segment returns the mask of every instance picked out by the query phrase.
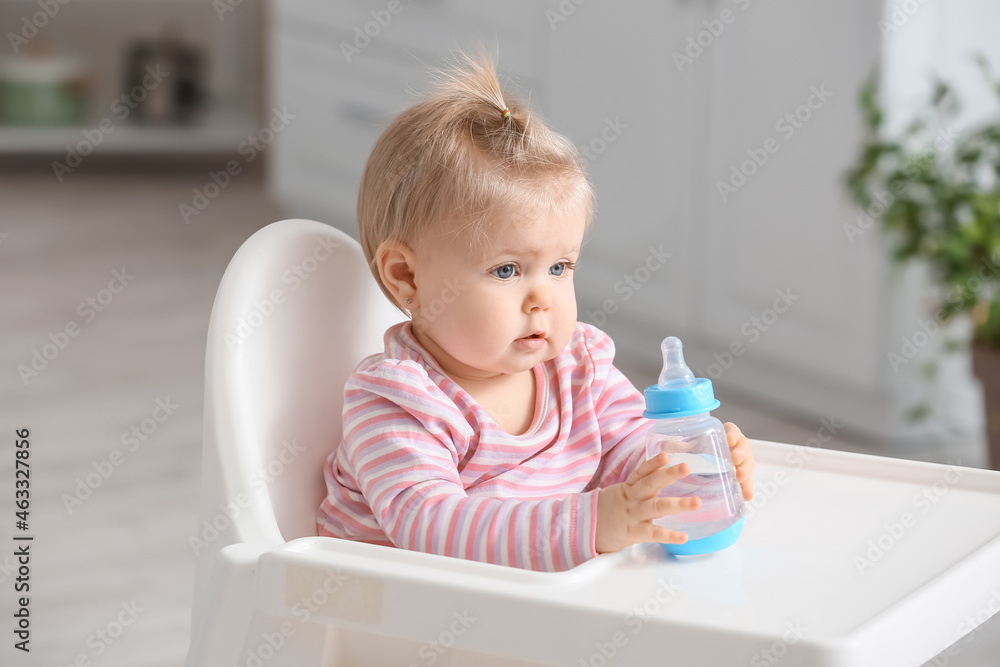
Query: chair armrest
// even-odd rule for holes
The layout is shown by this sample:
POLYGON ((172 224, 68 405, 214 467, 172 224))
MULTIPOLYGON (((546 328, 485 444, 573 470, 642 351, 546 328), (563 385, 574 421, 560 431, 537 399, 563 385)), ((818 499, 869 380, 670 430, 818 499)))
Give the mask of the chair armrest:
POLYGON ((587 603, 581 592, 603 574, 633 557, 630 550, 599 556, 567 572, 544 573, 326 537, 300 538, 262 554, 258 565, 257 606, 267 613, 307 622, 338 626, 419 642, 428 642, 450 630, 457 648, 505 655, 527 661, 557 664, 565 661, 568 648, 588 638, 578 622, 566 623, 561 620, 578 614, 597 629, 613 625, 621 620, 617 612, 587 603), (559 623, 541 626, 537 618, 561 618, 559 623), (517 635, 516 647, 509 640, 517 635))
POLYGON ((254 582, 258 561, 266 551, 266 547, 244 544, 232 544, 223 548, 215 555, 205 583, 205 588, 196 599, 201 601, 202 606, 198 611, 198 621, 192 631, 191 643, 186 662, 187 667, 195 667, 230 664, 237 664, 239 644, 234 638, 243 637, 252 617, 254 582))

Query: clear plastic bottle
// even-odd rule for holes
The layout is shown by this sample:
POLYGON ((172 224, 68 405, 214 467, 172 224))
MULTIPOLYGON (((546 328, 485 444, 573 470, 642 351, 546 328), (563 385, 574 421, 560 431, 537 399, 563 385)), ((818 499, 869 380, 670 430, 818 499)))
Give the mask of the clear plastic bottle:
POLYGON ((721 404, 714 396, 711 380, 694 377, 684 360, 681 341, 675 337, 667 337, 661 345, 664 363, 658 383, 645 389, 646 407, 644 416, 654 420, 646 436, 646 458, 651 458, 661 452, 669 454, 669 466, 688 462, 690 474, 661 490, 660 497, 677 497, 696 496, 702 499, 698 510, 669 515, 658 519, 653 523, 687 533, 688 541, 684 544, 663 544, 664 549, 673 554, 684 555, 711 553, 732 546, 743 530, 745 508, 723 424, 709 413, 721 404))

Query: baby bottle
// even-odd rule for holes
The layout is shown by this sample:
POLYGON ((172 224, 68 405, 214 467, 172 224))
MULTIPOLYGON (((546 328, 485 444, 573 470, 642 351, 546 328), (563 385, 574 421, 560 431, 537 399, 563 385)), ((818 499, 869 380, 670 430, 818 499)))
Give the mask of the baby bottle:
POLYGON ((642 416, 654 420, 646 436, 646 458, 651 458, 661 452, 669 454, 669 466, 685 463, 689 465, 689 474, 661 490, 660 497, 698 496, 701 500, 700 509, 660 517, 654 523, 688 534, 688 541, 683 544, 661 544, 670 554, 689 555, 710 553, 727 548, 737 540, 743 530, 745 507, 722 423, 708 413, 720 406, 709 379, 694 377, 684 360, 681 341, 672 335, 662 341, 663 366, 658 383, 645 389, 646 409, 642 416))

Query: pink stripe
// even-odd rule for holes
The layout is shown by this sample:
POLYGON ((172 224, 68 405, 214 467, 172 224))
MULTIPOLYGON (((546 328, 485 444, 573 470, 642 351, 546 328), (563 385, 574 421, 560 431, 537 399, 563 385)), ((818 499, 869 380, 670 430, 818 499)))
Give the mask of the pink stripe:
POLYGON ((642 458, 637 453, 642 446, 642 397, 612 365, 614 349, 609 338, 597 329, 579 323, 567 349, 538 373, 547 375, 548 395, 536 394, 533 407, 549 406, 549 413, 534 418, 534 430, 526 436, 507 436, 469 395, 424 358, 406 323, 386 331, 386 360, 376 357, 352 376, 346 386, 343 420, 347 427, 340 457, 332 453, 322 470, 329 494, 316 515, 319 533, 503 564, 540 569, 567 569, 593 556, 593 534, 596 524, 596 493, 579 496, 601 470, 602 481, 615 477, 642 458), (505 536, 507 549, 500 549, 505 536))
POLYGON ((538 515, 542 510, 540 506, 536 505, 531 512, 529 522, 528 532, 526 538, 529 556, 528 568, 536 570, 544 569, 541 566, 541 561, 538 555, 538 551, 541 547, 538 541, 538 515))

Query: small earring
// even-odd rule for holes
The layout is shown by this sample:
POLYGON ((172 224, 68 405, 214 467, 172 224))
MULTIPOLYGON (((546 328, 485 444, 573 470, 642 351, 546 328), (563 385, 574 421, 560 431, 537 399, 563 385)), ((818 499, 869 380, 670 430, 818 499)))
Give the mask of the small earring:
POLYGON ((412 302, 412 299, 410 298, 406 298, 405 302, 408 304, 412 302))

